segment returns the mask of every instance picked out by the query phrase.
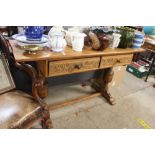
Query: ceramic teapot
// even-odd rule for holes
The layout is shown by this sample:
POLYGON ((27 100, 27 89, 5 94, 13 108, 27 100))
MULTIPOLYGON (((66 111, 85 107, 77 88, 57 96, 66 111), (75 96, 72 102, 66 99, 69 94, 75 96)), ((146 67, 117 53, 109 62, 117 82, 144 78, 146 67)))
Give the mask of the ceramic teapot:
POLYGON ((62 26, 53 26, 50 30, 48 34, 49 37, 52 37, 52 34, 56 32, 59 32, 57 33, 62 32, 64 33, 64 30, 62 26))
POLYGON ((60 52, 64 51, 64 47, 65 48, 67 44, 65 39, 64 38, 64 34, 61 32, 53 32, 48 35, 49 39, 49 44, 53 52, 54 51, 56 52, 60 52))
POLYGON ((71 41, 73 50, 79 52, 81 52, 84 46, 84 37, 87 35, 84 33, 73 33, 71 36, 71 41))

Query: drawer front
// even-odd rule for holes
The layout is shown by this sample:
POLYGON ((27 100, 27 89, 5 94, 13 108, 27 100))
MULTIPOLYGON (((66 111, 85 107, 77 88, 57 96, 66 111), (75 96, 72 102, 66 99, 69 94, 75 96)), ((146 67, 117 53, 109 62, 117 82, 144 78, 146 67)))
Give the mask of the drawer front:
POLYGON ((76 73, 81 72, 97 69, 99 68, 100 57, 95 57, 97 58, 92 58, 76 59, 69 60, 57 61, 49 62, 49 76, 54 76, 68 74, 76 73))
POLYGON ((130 63, 132 60, 133 54, 129 54, 127 55, 123 55, 109 56, 105 56, 104 58, 104 55, 101 59, 101 63, 100 68, 106 68, 116 66, 118 66, 130 64, 130 63))

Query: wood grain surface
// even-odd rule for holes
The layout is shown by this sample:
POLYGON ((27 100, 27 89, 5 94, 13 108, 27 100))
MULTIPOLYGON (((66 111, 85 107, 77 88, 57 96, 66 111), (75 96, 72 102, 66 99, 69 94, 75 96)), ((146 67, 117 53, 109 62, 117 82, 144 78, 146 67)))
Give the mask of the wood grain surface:
POLYGON ((129 64, 132 60, 133 54, 125 54, 127 55, 122 55, 108 56, 102 56, 100 67, 101 68, 105 68, 118 66, 125 65, 129 64))
POLYGON ((75 73, 87 71, 97 69, 99 68, 100 58, 101 57, 94 57, 92 58, 84 58, 72 60, 53 61, 49 62, 49 76, 63 75, 75 73))
POLYGON ((103 51, 95 51, 93 50, 89 47, 85 46, 82 52, 76 52, 72 50, 72 48, 67 46, 64 51, 65 55, 64 55, 61 53, 52 52, 49 48, 48 50, 48 48, 42 51, 38 51, 37 54, 31 55, 26 52, 22 49, 17 46, 16 47, 15 40, 10 40, 10 44, 12 45, 13 51, 14 56, 16 61, 19 62, 37 61, 42 60, 51 60, 49 61, 56 60, 62 60, 69 59, 84 58, 88 57, 103 56, 117 55, 122 54, 131 54, 139 52, 144 52, 145 50, 141 48, 139 49, 131 49, 133 48, 121 49, 118 48, 114 49, 108 48, 103 51))
POLYGON ((152 52, 155 52, 155 40, 150 41, 150 40, 146 41, 145 41, 142 47, 145 49, 152 50, 152 52))

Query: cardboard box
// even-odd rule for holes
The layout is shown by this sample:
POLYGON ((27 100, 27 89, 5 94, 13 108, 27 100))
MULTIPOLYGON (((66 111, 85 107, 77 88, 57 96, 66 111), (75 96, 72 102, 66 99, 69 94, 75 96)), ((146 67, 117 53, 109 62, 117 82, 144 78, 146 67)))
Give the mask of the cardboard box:
POLYGON ((116 87, 122 84, 123 81, 125 76, 126 68, 128 66, 120 66, 116 67, 113 67, 114 74, 113 79, 109 84, 109 87, 116 87))

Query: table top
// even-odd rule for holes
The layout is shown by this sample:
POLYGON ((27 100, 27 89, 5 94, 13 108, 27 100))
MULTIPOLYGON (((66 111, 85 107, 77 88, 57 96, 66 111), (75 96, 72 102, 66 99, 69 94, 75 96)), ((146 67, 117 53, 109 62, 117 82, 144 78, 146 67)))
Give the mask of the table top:
POLYGON ((150 50, 155 53, 155 40, 151 38, 147 37, 145 40, 144 44, 143 44, 142 48, 149 50, 150 50))
POLYGON ((60 53, 54 52, 47 48, 46 49, 42 51, 38 51, 37 54, 26 54, 28 53, 24 50, 20 48, 15 44, 15 40, 10 40, 10 43, 13 49, 13 54, 14 56, 16 61, 19 62, 37 61, 44 60, 62 60, 69 59, 84 58, 88 57, 105 56, 115 55, 126 54, 131 54, 139 52, 144 52, 145 50, 141 48, 137 49, 128 48, 124 49, 117 48, 113 49, 112 48, 108 48, 103 51, 95 51, 93 50, 89 47, 85 46, 82 52, 77 52, 73 51, 71 47, 67 46, 64 51, 64 54, 60 53))

